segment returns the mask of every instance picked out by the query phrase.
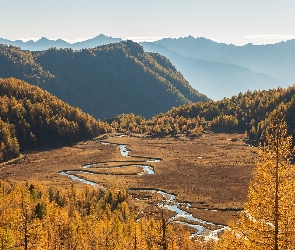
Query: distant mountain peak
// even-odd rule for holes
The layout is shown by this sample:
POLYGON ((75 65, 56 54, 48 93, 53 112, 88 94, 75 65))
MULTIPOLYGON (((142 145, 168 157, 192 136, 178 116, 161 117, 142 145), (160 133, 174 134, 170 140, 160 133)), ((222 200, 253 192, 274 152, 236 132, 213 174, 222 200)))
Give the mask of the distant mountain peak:
POLYGON ((171 38, 162 39, 149 44, 145 43, 143 44, 146 51, 155 52, 159 53, 167 57, 185 77, 195 89, 203 93, 216 100, 221 99, 225 96, 229 97, 239 92, 244 92, 248 90, 275 88, 279 86, 284 87, 294 83, 295 79, 294 65, 295 49, 295 40, 275 44, 263 45, 257 45, 249 44, 242 46, 238 46, 231 44, 219 43, 203 37, 194 38, 191 36, 173 39, 171 38))
MULTIPOLYGON (((187 39, 195 39, 196 38, 190 35, 186 37, 187 39)), ((185 37, 184 38, 185 38, 185 37)))
POLYGON ((106 38, 114 38, 111 36, 107 36, 103 34, 99 34, 99 35, 95 37, 97 38, 103 38, 101 37, 106 38))
POLYGON ((87 39, 81 42, 91 41, 89 40, 107 39, 114 39, 123 40, 120 38, 114 38, 111 36, 107 36, 103 34, 100 34, 92 38, 87 39))
POLYGON ((79 50, 85 48, 93 48, 102 45, 119 42, 123 40, 120 38, 114 38, 110 36, 107 36, 103 34, 99 34, 98 36, 79 42, 72 43, 72 44, 64 40, 60 39, 54 40, 43 37, 36 41, 30 40, 25 42, 25 41, 20 40, 12 41, 5 39, 0 38, 0 43, 11 45, 13 45, 19 47, 23 50, 38 51, 42 50, 46 50, 52 47, 61 48, 71 48, 75 50, 79 50))
POLYGON ((216 42, 208 38, 202 37, 194 37, 190 35, 186 37, 172 38, 164 38, 154 42, 155 43, 167 42, 168 41, 181 43, 183 42, 188 43, 186 42, 193 43, 203 43, 212 44, 216 43, 216 42))

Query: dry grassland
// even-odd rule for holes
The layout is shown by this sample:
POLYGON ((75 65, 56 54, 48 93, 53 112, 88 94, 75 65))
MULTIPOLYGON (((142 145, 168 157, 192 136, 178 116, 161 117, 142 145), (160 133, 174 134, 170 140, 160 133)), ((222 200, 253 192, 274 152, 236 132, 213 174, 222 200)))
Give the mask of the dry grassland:
MULTIPOLYGON (((178 202, 188 202, 192 205, 186 210, 195 216, 207 221, 211 221, 221 224, 226 224, 228 220, 235 217, 238 210, 242 209, 243 203, 246 199, 249 182, 254 163, 257 158, 258 149, 245 145, 243 141, 243 135, 237 134, 213 134, 207 133, 200 138, 190 139, 183 137, 174 138, 170 137, 158 139, 143 138, 139 136, 123 137, 115 137, 111 136, 104 140, 112 143, 127 144, 130 151, 129 155, 138 157, 122 157, 117 145, 113 144, 104 145, 95 140, 84 142, 71 146, 37 152, 28 152, 17 160, 2 165, 0 169, 0 178, 10 181, 27 181, 31 183, 39 182, 48 185, 63 187, 69 187, 74 181, 58 172, 65 170, 85 170, 90 172, 77 173, 78 176, 99 183, 105 187, 123 186, 127 189, 145 188, 162 190, 175 194, 178 202), (137 164, 151 165, 155 170, 155 175, 139 175, 142 170, 137 164), (144 162, 149 158, 161 158, 162 162, 144 162), (95 163, 94 168, 82 169, 83 164, 95 163), (122 168, 117 168, 123 165, 128 165, 122 168)), ((134 204, 138 210, 147 213, 154 213, 154 206, 161 197, 147 192, 129 191, 135 197, 134 204)), ((78 187, 86 184, 77 183, 78 187)))

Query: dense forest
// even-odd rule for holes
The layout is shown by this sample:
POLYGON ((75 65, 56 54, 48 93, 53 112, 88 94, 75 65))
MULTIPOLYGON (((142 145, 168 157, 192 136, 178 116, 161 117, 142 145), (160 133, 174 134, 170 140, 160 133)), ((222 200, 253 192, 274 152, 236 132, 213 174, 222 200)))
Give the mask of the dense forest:
POLYGON ((17 156, 21 150, 25 150, 45 146, 51 146, 63 143, 70 143, 91 138, 105 132, 108 126, 104 123, 96 120, 91 116, 82 112, 80 109, 72 107, 45 91, 36 86, 31 85, 15 78, 0 79, 0 162, 17 156))
POLYGON ((73 249, 77 250, 106 249, 113 250, 118 249, 165 250, 172 249, 176 250, 185 249, 210 249, 215 242, 206 242, 202 247, 202 241, 194 241, 189 238, 190 234, 180 226, 174 225, 168 222, 164 215, 158 219, 146 217, 137 217, 133 206, 123 188, 106 191, 88 187, 82 190, 72 186, 68 191, 55 188, 49 188, 36 184, 10 184, 0 181, 1 194, 0 199, 0 212, 1 216, 0 231, 0 249, 17 249, 68 250, 73 249))
POLYGON ((0 43, 0 77, 5 78, 14 77, 25 81, 31 84, 40 86, 48 81, 53 78, 53 75, 48 72, 44 71, 40 65, 35 61, 31 52, 26 51, 22 51, 17 47, 2 45, 0 43))
POLYGON ((241 93, 231 98, 225 98, 219 101, 198 102, 173 108, 166 113, 162 113, 153 117, 152 119, 147 120, 142 117, 131 114, 118 116, 107 121, 119 131, 128 131, 138 133, 144 133, 157 136, 172 135, 176 135, 179 133, 184 133, 191 136, 199 136, 203 133, 204 129, 210 129, 214 131, 231 132, 245 132, 253 141, 259 141, 262 133, 272 117, 278 113, 282 113, 288 124, 289 133, 294 137, 295 131, 295 85, 285 89, 281 88, 257 91, 249 91, 243 94, 241 93))
POLYGON ((174 106, 176 107, 180 105, 198 101, 205 101, 209 99, 192 88, 182 75, 170 62, 167 58, 155 53, 146 53, 140 45, 131 41, 117 43, 101 46, 91 49, 78 50, 53 48, 45 51, 37 52, 23 51, 16 47, 12 46, 0 45, 0 77, 15 77, 42 88, 73 106, 78 107, 97 118, 103 119, 112 117, 124 113, 134 113, 149 118, 158 113, 165 112, 174 106))

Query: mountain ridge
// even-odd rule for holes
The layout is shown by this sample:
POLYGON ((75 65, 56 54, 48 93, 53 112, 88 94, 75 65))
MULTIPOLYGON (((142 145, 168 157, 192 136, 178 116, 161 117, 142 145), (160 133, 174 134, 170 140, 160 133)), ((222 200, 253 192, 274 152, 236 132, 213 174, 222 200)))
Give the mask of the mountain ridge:
POLYGON ((240 92, 245 92, 249 90, 267 89, 276 87, 283 83, 283 82, 262 73, 254 72, 248 68, 232 64, 205 60, 203 59, 197 59, 192 57, 184 56, 174 51, 169 49, 165 46, 151 42, 142 42, 141 44, 146 51, 151 51, 159 53, 168 58, 182 73, 194 88, 201 92, 206 94, 209 97, 215 100, 234 95, 240 92))
POLYGON ((122 41, 122 39, 120 38, 114 38, 110 36, 106 36, 102 34, 101 34, 97 36, 80 42, 70 43, 66 41, 61 39, 53 40, 43 37, 39 39, 36 41, 31 40, 27 41, 17 40, 14 41, 6 39, 0 38, 0 43, 19 47, 23 50, 38 51, 46 50, 53 47, 60 48, 71 48, 77 50, 85 48, 93 48, 101 45, 118 42, 122 41))
POLYGON ((155 53, 146 53, 141 45, 130 41, 126 41, 97 47, 92 49, 86 49, 75 51, 71 49, 62 49, 52 48, 48 50, 37 52, 23 51, 16 47, 1 45, 0 50, 0 77, 16 77, 39 86, 67 102, 72 106, 78 107, 97 118, 103 119, 112 117, 124 113, 134 113, 148 118, 158 113, 164 112, 175 106, 192 102, 209 100, 208 98, 192 88, 182 75, 171 63, 167 58, 155 53))
POLYGON ((295 52, 295 39, 273 44, 259 45, 254 45, 250 43, 243 46, 237 46, 232 44, 218 43, 206 38, 195 38, 190 36, 188 37, 174 39, 172 38, 165 38, 154 42, 154 43, 164 45, 169 49, 179 53, 180 55, 192 57, 197 59, 201 59, 218 62, 227 63, 231 63, 240 66, 246 67, 257 73, 263 73, 286 83, 286 86, 295 83, 295 74, 293 69, 295 64, 294 60, 295 52))
MULTIPOLYGON (((250 43, 242 46, 238 46, 231 44, 219 43, 203 37, 195 38, 191 36, 180 38, 164 38, 154 42, 145 42, 141 43, 147 51, 163 54, 171 61, 190 83, 193 87, 202 93, 215 100, 221 99, 225 97, 229 97, 237 93, 249 90, 269 89, 279 87, 277 86, 286 87, 295 83, 295 62, 293 58, 295 57, 295 40, 291 40, 274 44, 260 45, 254 45, 250 43)), ((97 37, 73 44, 67 43, 59 47, 68 47, 74 49, 78 49, 84 47, 96 47, 98 44, 97 39, 104 43, 112 42, 115 40, 107 40, 111 37, 100 35, 97 37)), ((48 39, 43 38, 44 44, 48 39)), ((57 41, 65 42, 62 40, 55 40, 57 41)))

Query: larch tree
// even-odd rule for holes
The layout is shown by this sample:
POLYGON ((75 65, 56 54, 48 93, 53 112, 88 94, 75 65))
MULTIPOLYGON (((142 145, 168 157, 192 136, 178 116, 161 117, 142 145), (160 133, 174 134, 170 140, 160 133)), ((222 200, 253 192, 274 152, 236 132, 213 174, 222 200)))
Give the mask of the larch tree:
POLYGON ((248 202, 245 204, 244 209, 241 213, 238 221, 229 225, 229 229, 225 232, 220 241, 218 249, 272 249, 276 250, 283 249, 295 249, 295 175, 294 166, 290 163, 292 156, 292 137, 287 135, 287 126, 285 122, 279 119, 272 119, 271 123, 265 131, 264 142, 259 151, 260 160, 256 165, 253 172, 253 180, 251 181, 248 193, 248 202))

